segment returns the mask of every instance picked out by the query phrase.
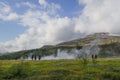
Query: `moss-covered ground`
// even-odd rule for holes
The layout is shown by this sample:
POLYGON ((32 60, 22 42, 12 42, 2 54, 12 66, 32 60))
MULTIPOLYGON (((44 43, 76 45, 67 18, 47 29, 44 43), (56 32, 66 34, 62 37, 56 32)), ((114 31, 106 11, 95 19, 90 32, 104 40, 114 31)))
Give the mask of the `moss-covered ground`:
POLYGON ((98 59, 98 60, 94 62, 91 60, 90 59, 84 62, 82 59, 77 59, 75 60, 46 60, 36 61, 32 61, 10 60, 1 60, 0 63, 0 80, 120 80, 120 59, 98 59))

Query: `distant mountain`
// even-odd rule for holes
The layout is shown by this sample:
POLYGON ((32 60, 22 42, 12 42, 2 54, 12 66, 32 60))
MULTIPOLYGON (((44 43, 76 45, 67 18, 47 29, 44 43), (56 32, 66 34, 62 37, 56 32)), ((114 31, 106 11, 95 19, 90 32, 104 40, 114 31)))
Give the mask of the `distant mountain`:
POLYGON ((42 49, 46 49, 47 48, 54 47, 54 45, 45 45, 40 48, 42 49))
POLYGON ((54 54, 56 54, 57 50, 58 49, 70 51, 72 49, 78 48, 78 46, 80 50, 84 45, 88 44, 92 41, 96 39, 100 39, 100 43, 98 44, 101 49, 99 55, 99 57, 116 57, 120 56, 120 36, 109 35, 111 34, 107 33, 104 33, 104 32, 102 33, 97 33, 86 36, 86 37, 73 40, 60 43, 56 45, 45 45, 42 47, 37 49, 27 50, 20 51, 6 54, 0 56, 0 59, 20 59, 21 57, 25 58, 29 56, 30 55, 37 55, 44 56, 54 54))
POLYGON ((64 42, 57 45, 60 46, 76 46, 78 44, 80 46, 84 46, 84 45, 89 43, 94 40, 98 38, 99 40, 100 38, 100 44, 98 45, 103 45, 107 44, 116 43, 116 42, 120 43, 120 36, 117 36, 109 35, 109 33, 94 33, 96 34, 89 35, 83 38, 81 38, 70 41, 64 42))

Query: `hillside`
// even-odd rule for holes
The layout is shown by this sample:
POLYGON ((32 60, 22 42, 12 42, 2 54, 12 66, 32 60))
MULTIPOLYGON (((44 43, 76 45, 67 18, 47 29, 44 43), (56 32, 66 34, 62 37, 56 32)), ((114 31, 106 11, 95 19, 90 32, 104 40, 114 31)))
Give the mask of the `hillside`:
POLYGON ((89 43, 97 38, 99 38, 101 40, 99 44, 99 45, 103 45, 115 43, 118 42, 116 43, 120 43, 120 36, 116 36, 110 35, 107 33, 94 33, 96 34, 89 35, 83 38, 77 39, 70 41, 64 42, 57 45, 60 46, 76 46, 78 44, 80 46, 84 46, 84 45, 89 43))
POLYGON ((73 49, 80 49, 87 44, 88 44, 92 41, 98 38, 100 39, 100 41, 98 45, 100 48, 99 57, 117 57, 115 56, 119 57, 120 55, 120 36, 116 36, 110 35, 107 33, 94 33, 96 34, 89 35, 83 38, 81 38, 73 40, 60 43, 56 45, 46 45, 38 49, 26 50, 16 52, 10 53, 5 54, 0 56, 0 59, 18 59, 22 58, 20 57, 25 58, 29 56, 35 54, 33 55, 41 56, 39 57, 50 55, 52 54, 56 55, 57 54, 57 50, 60 49, 62 51, 71 51, 73 49))

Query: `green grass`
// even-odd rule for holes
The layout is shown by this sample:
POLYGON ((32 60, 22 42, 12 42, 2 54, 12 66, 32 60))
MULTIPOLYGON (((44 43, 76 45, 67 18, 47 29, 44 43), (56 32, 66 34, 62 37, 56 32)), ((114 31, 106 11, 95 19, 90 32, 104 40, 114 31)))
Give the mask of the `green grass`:
POLYGON ((94 63, 90 60, 85 64, 84 65, 83 60, 75 59, 77 60, 53 60, 35 61, 28 61, 10 60, 6 60, 0 61, 0 80, 120 80, 120 59, 100 59, 95 63, 94 63))

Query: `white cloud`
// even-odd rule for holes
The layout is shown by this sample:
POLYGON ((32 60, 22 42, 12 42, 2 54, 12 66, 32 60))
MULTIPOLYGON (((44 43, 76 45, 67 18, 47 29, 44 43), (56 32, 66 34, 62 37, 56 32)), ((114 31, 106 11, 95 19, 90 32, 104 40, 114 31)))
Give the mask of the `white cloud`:
POLYGON ((10 6, 2 2, 0 2, 0 9, 1 7, 0 12, 0 20, 9 21, 15 20, 19 18, 17 14, 13 12, 10 6))
POLYGON ((78 15, 78 17, 69 18, 67 17, 60 17, 58 10, 61 8, 60 5, 53 3, 49 3, 45 1, 47 0, 39 0, 40 6, 43 8, 41 9, 37 9, 33 11, 32 9, 28 9, 24 14, 20 15, 19 14, 19 18, 17 18, 18 13, 12 12, 11 8, 7 5, 3 3, 2 3, 5 9, 4 10, 0 10, 0 18, 1 20, 1 15, 7 15, 6 19, 9 20, 14 19, 19 19, 19 24, 28 27, 28 28, 25 33, 22 34, 18 37, 15 40, 2 43, 1 41, 0 46, 0 50, 1 52, 8 51, 15 51, 25 49, 38 48, 46 44, 55 44, 64 41, 70 40, 75 38, 79 38, 81 35, 86 34, 97 32, 107 32, 120 34, 120 25, 119 20, 120 22, 120 15, 119 17, 120 11, 120 0, 79 0, 79 3, 85 5, 83 11, 82 9, 82 13, 78 15), (10 13, 13 13, 11 16, 10 13), (15 18, 14 17, 15 15, 15 18))
POLYGON ((90 33, 95 32, 106 32, 115 33, 119 33, 120 35, 120 26, 119 22, 120 16, 119 17, 120 11, 120 0, 79 0, 79 3, 81 3, 85 4, 84 11, 83 9, 82 15, 78 16, 80 17, 76 19, 79 20, 76 25, 76 30, 90 33), (81 25, 83 26, 78 26, 81 25))
POLYGON ((40 5, 44 6, 45 7, 49 4, 45 1, 47 0, 39 0, 40 5))
POLYGON ((34 4, 29 2, 19 2, 21 3, 17 3, 14 5, 18 8, 25 6, 26 8, 26 6, 30 8, 34 8, 38 7, 34 4))
POLYGON ((7 21, 16 20, 20 17, 15 13, 10 13, 9 15, 4 17, 3 20, 7 21))
MULTIPOLYGON (((71 38, 72 38, 71 35, 67 37, 65 37, 61 35, 66 35, 69 34, 69 33, 73 35, 75 35, 72 33, 68 31, 72 31, 73 28, 71 28, 70 30, 67 30, 67 27, 74 27, 70 25, 72 23, 70 19, 66 17, 66 18, 60 18, 60 17, 56 17, 57 15, 56 15, 54 17, 53 16, 51 16, 51 14, 56 14, 56 11, 59 9, 59 6, 57 4, 54 4, 54 3, 49 4, 48 6, 50 6, 46 8, 47 10, 49 9, 51 11, 51 13, 47 11, 45 11, 44 10, 42 11, 42 10, 35 10, 34 12, 33 10, 28 10, 24 13, 25 14, 19 15, 20 17, 19 17, 19 24, 21 24, 21 25, 28 27, 28 30, 25 33, 21 34, 20 36, 16 38, 15 40, 12 41, 5 42, 6 45, 5 44, 3 48, 1 47, 1 49, 2 51, 17 51, 17 50, 22 50, 22 49, 31 49, 31 48, 38 48, 44 45, 44 44, 55 44, 58 41, 58 42, 61 41, 63 38, 65 40, 68 38, 70 39, 71 38), (59 30, 63 31, 64 30, 64 32, 61 34, 60 33, 59 30), (64 27, 66 27, 66 29, 64 27), (65 30, 67 30, 67 32, 65 30), (61 25, 61 24, 63 24, 61 25), (65 29, 65 30, 64 30, 65 29), (53 36, 53 37, 52 37, 53 36), (9 47, 10 46, 10 47, 9 47)), ((1 44, 4 44, 4 43, 1 43, 1 44)))
POLYGON ((58 4, 52 3, 53 2, 49 3, 45 0, 39 0, 39 4, 40 4, 42 9, 44 9, 44 11, 50 15, 56 15, 56 14, 61 8, 62 7, 58 4))
POLYGON ((0 13, 9 13, 11 10, 10 6, 9 6, 6 4, 2 2, 0 2, 0 6, 1 10, 0 8, 0 13))
POLYGON ((36 6, 36 5, 29 2, 23 2, 22 4, 31 8, 35 8, 36 6))

